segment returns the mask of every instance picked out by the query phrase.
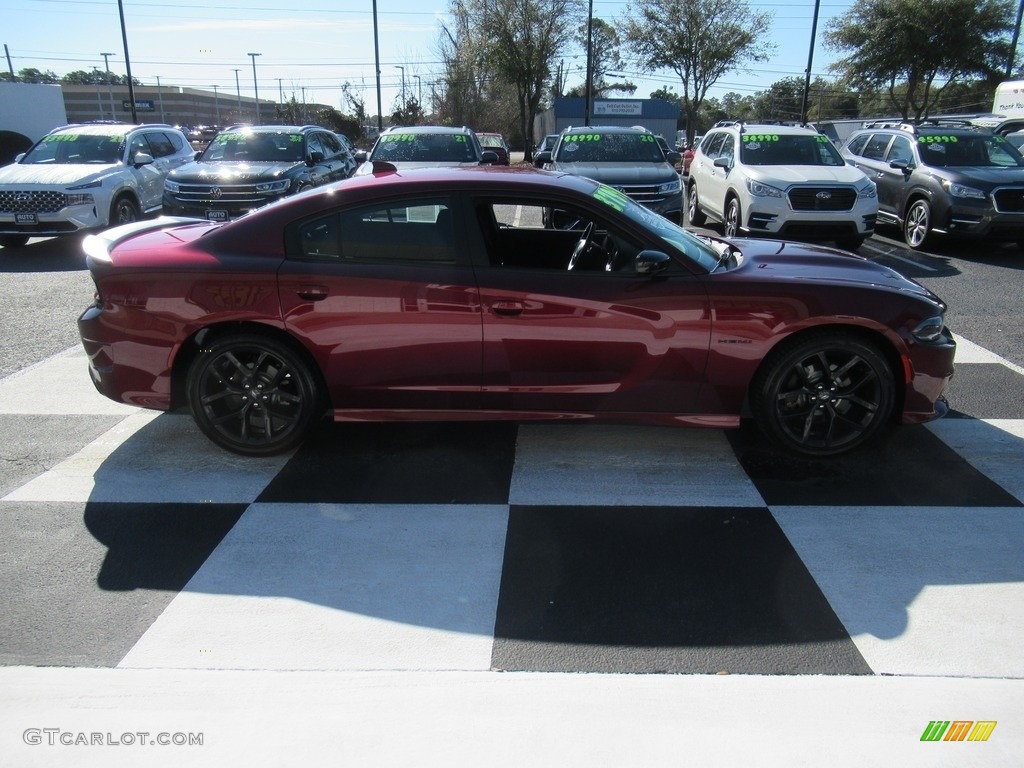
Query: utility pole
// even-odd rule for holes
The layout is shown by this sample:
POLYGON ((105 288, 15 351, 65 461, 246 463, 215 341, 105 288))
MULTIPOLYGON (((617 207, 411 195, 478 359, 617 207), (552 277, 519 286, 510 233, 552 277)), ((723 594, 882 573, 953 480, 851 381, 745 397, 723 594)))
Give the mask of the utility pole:
POLYGON ((236 121, 240 123, 243 122, 242 114, 240 90, 239 79, 239 69, 234 69, 236 81, 237 105, 237 110, 238 116, 236 121))
POLYGON ((105 63, 106 77, 108 88, 108 94, 111 113, 111 119, 116 121, 116 115, 114 107, 114 102, 112 93, 111 78, 111 73, 109 67, 109 57, 116 55, 113 53, 102 53, 100 54, 104 59, 105 63))
POLYGON ((247 55, 251 57, 252 61, 253 76, 256 105, 256 123, 257 125, 261 124, 257 77, 256 72, 256 57, 262 55, 261 53, 247 53, 247 55))

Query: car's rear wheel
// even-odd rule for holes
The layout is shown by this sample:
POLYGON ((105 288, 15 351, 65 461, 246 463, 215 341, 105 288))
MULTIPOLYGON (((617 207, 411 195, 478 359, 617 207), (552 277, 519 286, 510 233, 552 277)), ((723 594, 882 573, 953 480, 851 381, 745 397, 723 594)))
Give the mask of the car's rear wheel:
POLYGON ((905 242, 911 249, 919 249, 925 246, 929 239, 931 231, 931 212, 929 204, 924 199, 919 199, 912 204, 906 215, 903 229, 905 242))
POLYGON ((24 246, 28 241, 31 236, 27 235, 7 234, 9 235, 0 235, 0 246, 7 248, 16 248, 24 246))
POLYGON ((687 194, 688 204, 687 211, 688 221, 691 226, 701 226, 706 223, 706 215, 700 208, 697 190, 696 183, 691 182, 688 187, 687 194))
POLYGON ((125 195, 121 195, 112 203, 110 212, 109 225, 114 226, 136 222, 139 218, 139 208, 133 199, 125 195))
POLYGON ((774 353, 765 363, 752 385, 751 406, 759 426, 774 441, 796 452, 814 456, 826 456, 846 452, 869 441, 890 423, 894 402, 894 379, 890 365, 876 347, 850 334, 838 332, 825 332, 809 336, 774 353))
POLYGON ((742 213, 740 203, 738 199, 733 196, 728 202, 724 219, 724 236, 727 238, 734 238, 740 236, 740 231, 742 219, 742 213))
POLYGON ((189 407, 198 426, 215 443, 230 451, 247 455, 271 455, 289 450, 302 442, 317 418, 323 414, 322 401, 315 376, 303 356, 287 345, 267 337, 248 334, 226 337, 213 343, 199 355, 190 368, 186 384, 189 407))

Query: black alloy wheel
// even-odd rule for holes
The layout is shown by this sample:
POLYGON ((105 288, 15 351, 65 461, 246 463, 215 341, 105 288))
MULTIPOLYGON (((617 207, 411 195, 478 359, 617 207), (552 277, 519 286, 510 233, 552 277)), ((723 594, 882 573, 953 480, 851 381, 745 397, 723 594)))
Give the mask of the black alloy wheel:
POLYGON ((258 335, 237 335, 216 341, 207 349, 202 350, 190 368, 186 384, 189 407, 198 426, 216 444, 230 451, 245 455, 266 456, 288 451, 303 441, 316 419, 323 414, 322 399, 315 377, 301 354, 276 340, 258 335))
POLYGON ((894 379, 891 367, 877 348, 850 334, 835 332, 810 336, 773 354, 766 362, 753 384, 751 403, 758 424, 771 439, 796 452, 813 456, 829 456, 849 451, 869 441, 890 423, 894 402, 894 379))

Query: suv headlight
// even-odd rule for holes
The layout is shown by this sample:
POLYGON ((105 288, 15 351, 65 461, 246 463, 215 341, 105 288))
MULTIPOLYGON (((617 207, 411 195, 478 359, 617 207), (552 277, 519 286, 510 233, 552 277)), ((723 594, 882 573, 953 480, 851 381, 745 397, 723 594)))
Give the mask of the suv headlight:
POLYGON ((769 197, 780 198, 784 197, 783 191, 770 185, 748 178, 746 184, 748 191, 753 195, 759 197, 769 197))
POLYGON ((166 191, 172 194, 178 194, 180 190, 180 184, 177 182, 169 179, 165 179, 165 191, 166 191))
POLYGON ((669 195, 681 192, 681 182, 678 178, 673 181, 661 184, 658 189, 658 195, 669 195))
POLYGON ((858 190, 858 199, 873 199, 877 197, 877 190, 875 184, 869 180, 863 187, 858 190))
POLYGON ((281 193, 287 191, 291 183, 289 179, 270 182, 256 183, 255 188, 256 192, 263 194, 272 194, 281 193))
POLYGON ((981 190, 962 184, 943 180, 942 185, 950 195, 957 197, 986 200, 987 194, 981 190))

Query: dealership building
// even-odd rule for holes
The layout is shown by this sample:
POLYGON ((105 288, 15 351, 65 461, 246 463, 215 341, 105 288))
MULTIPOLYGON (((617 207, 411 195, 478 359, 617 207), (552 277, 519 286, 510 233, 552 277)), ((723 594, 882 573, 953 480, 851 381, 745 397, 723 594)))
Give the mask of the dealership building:
MULTIPOLYGON (((677 103, 656 99, 593 99, 591 107, 590 124, 594 126, 642 126, 657 135, 664 137, 672 146, 679 126, 681 111, 677 103)), ((555 99, 552 107, 536 117, 534 128, 534 139, 537 144, 545 135, 559 133, 566 128, 586 125, 585 114, 586 99, 564 97, 555 99)))

